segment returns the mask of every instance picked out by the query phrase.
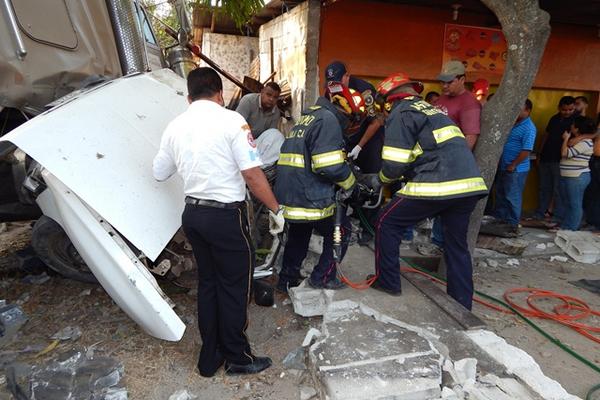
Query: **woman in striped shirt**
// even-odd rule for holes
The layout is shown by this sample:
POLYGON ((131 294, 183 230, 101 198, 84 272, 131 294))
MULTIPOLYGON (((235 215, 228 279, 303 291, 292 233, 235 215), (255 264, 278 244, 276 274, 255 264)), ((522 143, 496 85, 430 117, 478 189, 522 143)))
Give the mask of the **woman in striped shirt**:
POLYGON ((560 169, 561 179, 560 184, 561 196, 564 200, 563 218, 560 225, 561 229, 572 230, 578 230, 580 226, 583 214, 583 197, 586 189, 590 182, 590 176, 589 161, 593 152, 593 141, 587 137, 570 146, 569 141, 572 137, 576 137, 595 133, 596 127, 593 120, 582 116, 577 116, 574 120, 569 132, 563 133, 563 142, 561 150, 562 158, 560 162, 560 169))

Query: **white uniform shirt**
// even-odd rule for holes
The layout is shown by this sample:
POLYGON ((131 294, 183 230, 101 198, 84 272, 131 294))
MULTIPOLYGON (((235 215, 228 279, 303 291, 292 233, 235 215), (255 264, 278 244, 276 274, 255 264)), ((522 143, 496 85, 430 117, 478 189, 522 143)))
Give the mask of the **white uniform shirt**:
POLYGON ((159 181, 164 181, 177 171, 183 178, 185 195, 199 199, 212 200, 227 203, 245 200, 246 188, 241 171, 262 165, 249 126, 241 115, 236 112, 227 109, 212 101, 206 100, 197 100, 192 103, 185 112, 177 117, 168 125, 163 134, 159 150, 153 161, 153 176, 159 181))

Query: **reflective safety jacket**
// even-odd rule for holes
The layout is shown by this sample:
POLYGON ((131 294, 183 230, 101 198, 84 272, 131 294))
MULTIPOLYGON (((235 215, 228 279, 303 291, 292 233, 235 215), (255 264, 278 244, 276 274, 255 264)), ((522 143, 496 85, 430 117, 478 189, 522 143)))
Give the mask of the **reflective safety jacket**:
POLYGON ((481 175, 472 153, 468 147, 463 133, 448 117, 435 107, 415 96, 411 96, 395 102, 386 121, 384 146, 382 152, 382 168, 379 175, 382 182, 388 183, 403 177, 409 182, 396 193, 404 197, 434 200, 464 197, 487 194, 487 188, 481 175))
POLYGON ((330 101, 321 96, 315 105, 306 110, 286 138, 281 148, 281 152, 277 167, 277 175, 275 187, 275 195, 283 208, 284 216, 288 221, 297 222, 318 220, 333 216, 335 209, 334 199, 336 185, 344 189, 350 189, 355 183, 355 177, 345 159, 343 151, 344 143, 341 126, 345 122, 345 118, 330 101))

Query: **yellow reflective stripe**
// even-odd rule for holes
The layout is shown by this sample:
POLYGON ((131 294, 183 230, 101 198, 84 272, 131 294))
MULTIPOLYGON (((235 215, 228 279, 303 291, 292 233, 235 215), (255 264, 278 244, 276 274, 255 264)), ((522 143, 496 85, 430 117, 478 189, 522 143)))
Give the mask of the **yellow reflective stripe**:
POLYGON ((479 191, 488 191, 483 179, 484 178, 478 177, 437 183, 415 182, 408 182, 398 193, 418 197, 439 197, 479 191))
POLYGON ((333 215, 335 210, 335 203, 323 209, 312 209, 295 207, 283 206, 283 215, 285 219, 296 220, 316 220, 323 219, 329 217, 333 215))
POLYGON ((349 173, 351 174, 345 180, 340 182, 337 182, 335 183, 344 189, 348 189, 353 186, 356 180, 354 175, 353 173, 349 173))
POLYGON ((449 125, 439 129, 433 130, 433 135, 437 144, 439 144, 450 139, 457 137, 464 138, 462 131, 458 127, 453 125, 449 125))
POLYGON ((392 161, 403 163, 411 163, 419 156, 424 153, 421 147, 418 142, 412 150, 403 149, 395 147, 388 146, 384 146, 382 152, 382 159, 392 161))
POLYGON ((344 162, 344 153, 340 150, 330 152, 312 155, 312 170, 322 168, 342 163, 344 162))
POLYGON ((379 173, 379 177, 382 183, 389 183, 394 181, 393 179, 386 177, 383 173, 383 171, 380 171, 379 173))
POLYGON ((278 165, 282 165, 295 167, 304 168, 305 164, 304 161, 304 157, 302 154, 292 153, 281 153, 279 157, 278 165))

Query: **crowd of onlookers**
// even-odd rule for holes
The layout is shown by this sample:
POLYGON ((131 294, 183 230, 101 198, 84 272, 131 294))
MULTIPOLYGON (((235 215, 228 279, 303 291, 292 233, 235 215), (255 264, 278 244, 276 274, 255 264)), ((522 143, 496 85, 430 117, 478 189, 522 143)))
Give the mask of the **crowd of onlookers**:
MULTIPOLYGON (((552 229, 578 230, 583 226, 592 230, 600 230, 600 141, 599 128, 600 118, 595 120, 587 116, 588 99, 583 96, 576 97, 563 96, 558 103, 558 112, 550 118, 535 158, 535 162, 539 175, 539 191, 538 206, 534 214, 529 220, 542 221, 544 225, 552 229)), ((529 116, 534 104, 527 100, 509 136, 504 148, 495 182, 495 216, 517 228, 521 217, 522 198, 525 182, 530 166, 530 154, 534 149, 536 130, 529 116)))

